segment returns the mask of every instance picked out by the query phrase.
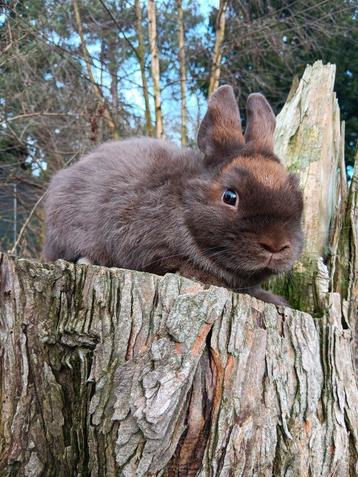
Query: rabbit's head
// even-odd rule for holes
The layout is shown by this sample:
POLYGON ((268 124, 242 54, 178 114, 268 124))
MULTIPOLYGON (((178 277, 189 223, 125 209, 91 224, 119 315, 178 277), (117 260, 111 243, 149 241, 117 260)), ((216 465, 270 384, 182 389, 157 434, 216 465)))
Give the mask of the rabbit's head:
POLYGON ((204 155, 205 171, 201 176, 190 181, 184 193, 185 218, 188 227, 201 253, 217 265, 231 273, 249 279, 256 277, 259 281, 274 273, 278 273, 289 269, 300 253, 302 248, 301 218, 303 209, 303 199, 297 177, 287 171, 273 151, 273 137, 275 126, 275 117, 271 108, 264 96, 257 93, 250 95, 247 101, 247 126, 244 136, 242 132, 240 115, 232 88, 228 86, 221 86, 210 98, 207 112, 201 124, 198 135, 198 146, 204 155))

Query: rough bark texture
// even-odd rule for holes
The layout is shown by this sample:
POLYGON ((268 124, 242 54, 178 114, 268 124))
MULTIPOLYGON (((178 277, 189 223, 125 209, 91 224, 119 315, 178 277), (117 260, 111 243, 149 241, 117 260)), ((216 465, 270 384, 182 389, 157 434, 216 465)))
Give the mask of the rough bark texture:
POLYGON ((350 328, 355 331, 355 346, 356 370, 358 370, 358 149, 355 157, 354 174, 352 180, 347 204, 343 220, 336 258, 336 268, 337 272, 334 277, 334 286, 344 299, 342 308, 344 317, 350 328))
POLYGON ((151 56, 151 66, 153 86, 155 109, 155 134, 157 138, 162 138, 164 134, 163 127, 163 120, 161 106, 160 74, 159 53, 158 54, 157 41, 156 16, 155 0, 148 0, 147 6, 148 12, 148 29, 150 46, 151 56))
POLYGON ((356 332, 356 369, 358 369, 358 150, 357 152, 355 162, 355 171, 352 183, 348 209, 350 229, 349 246, 351 251, 350 256, 350 263, 348 287, 348 294, 347 298, 348 304, 348 321, 350 325, 356 332))
POLYGON ((326 312, 331 291, 340 295, 341 321, 355 333, 356 339, 355 355, 358 366, 358 191, 358 156, 356 160, 354 176, 349 186, 346 179, 344 156, 344 123, 340 124, 340 112, 334 90, 335 66, 318 61, 313 65, 307 67, 301 81, 295 84, 283 109, 277 118, 277 127, 275 141, 276 152, 285 161, 289 168, 299 174, 305 197, 304 229, 305 233, 305 247, 303 256, 288 277, 281 278, 272 283, 277 293, 285 294, 295 308, 311 312, 320 317, 326 312))
POLYGON ((277 309, 245 295, 234 294, 223 288, 206 287, 175 275, 160 277, 143 273, 58 262, 52 266, 0 256, 1 287, 0 306, 1 329, 0 476, 203 476, 307 476, 358 475, 358 392, 354 374, 350 330, 341 327, 339 294, 331 294, 329 312, 317 322, 310 315, 289 309, 277 309))
POLYGON ((57 262, 51 266, 0 255, 0 476, 52 477, 59 476, 161 476, 295 476, 358 476, 358 392, 354 369, 353 336, 357 321, 358 283, 358 166, 349 191, 345 176, 339 112, 333 92, 334 67, 317 63, 306 70, 303 80, 291 94, 283 111, 279 116, 276 143, 279 155, 300 175, 306 198, 305 227, 307 242, 303 258, 289 278, 276 283, 294 303, 316 313, 319 318, 288 308, 280 309, 222 288, 210 287, 173 275, 163 277, 137 272, 57 262), (313 180, 317 174, 321 182, 313 180))

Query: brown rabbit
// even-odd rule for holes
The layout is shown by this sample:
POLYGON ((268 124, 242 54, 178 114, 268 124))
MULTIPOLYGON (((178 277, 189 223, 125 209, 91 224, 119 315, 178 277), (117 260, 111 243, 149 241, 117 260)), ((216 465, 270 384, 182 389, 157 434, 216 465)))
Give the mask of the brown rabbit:
POLYGON ((271 275, 288 270, 300 254, 302 246, 301 220, 303 201, 296 176, 289 173, 273 153, 274 113, 263 95, 255 93, 249 96, 247 103, 247 129, 243 137, 239 112, 231 86, 221 86, 210 98, 207 111, 198 132, 198 145, 201 152, 178 148, 167 141, 145 138, 138 138, 103 144, 72 166, 56 174, 49 187, 46 208, 47 231, 44 255, 49 260, 63 259, 75 262, 84 257, 95 264, 133 269, 160 274, 175 272, 213 284, 248 293, 266 301, 284 305, 285 300, 261 289, 259 284, 271 275))

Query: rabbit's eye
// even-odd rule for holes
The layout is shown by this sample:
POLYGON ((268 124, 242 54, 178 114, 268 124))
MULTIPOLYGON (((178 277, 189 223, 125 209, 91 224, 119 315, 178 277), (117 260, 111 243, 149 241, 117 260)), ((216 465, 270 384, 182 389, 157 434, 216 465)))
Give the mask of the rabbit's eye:
POLYGON ((238 196, 237 192, 231 189, 226 189, 222 197, 223 202, 233 207, 237 206, 238 196))

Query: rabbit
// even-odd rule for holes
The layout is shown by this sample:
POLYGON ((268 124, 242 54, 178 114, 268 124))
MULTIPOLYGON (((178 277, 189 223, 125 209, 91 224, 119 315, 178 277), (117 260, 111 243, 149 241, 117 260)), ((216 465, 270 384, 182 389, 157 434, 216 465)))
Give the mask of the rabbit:
POLYGON ((69 261, 138 270, 161 275, 172 272, 210 284, 249 294, 261 300, 279 305, 287 305, 285 299, 261 288, 260 284, 270 276, 289 270, 302 251, 302 227, 303 196, 296 175, 289 173, 273 152, 273 137, 275 126, 275 116, 265 97, 259 93, 250 94, 247 101, 247 127, 243 136, 239 111, 232 87, 225 85, 218 88, 209 98, 207 111, 199 128, 197 142, 199 150, 182 149, 165 140, 142 137, 104 143, 73 165, 57 173, 50 182, 45 206, 46 236, 43 253, 45 260, 63 259, 69 261))

